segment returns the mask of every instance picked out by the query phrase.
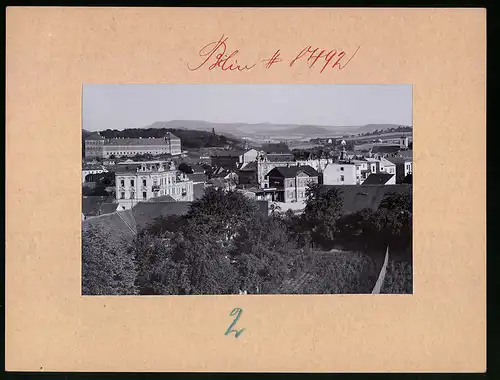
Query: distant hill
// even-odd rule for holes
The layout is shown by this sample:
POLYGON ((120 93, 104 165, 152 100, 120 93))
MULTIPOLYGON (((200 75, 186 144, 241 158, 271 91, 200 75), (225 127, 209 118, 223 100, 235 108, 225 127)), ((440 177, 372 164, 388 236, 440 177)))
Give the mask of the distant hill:
POLYGON ((234 143, 241 143, 241 139, 245 138, 251 141, 262 141, 268 139, 282 141, 288 139, 297 139, 327 137, 339 137, 363 134, 371 134, 376 131, 395 129, 401 126, 394 124, 370 124, 359 126, 332 126, 285 124, 259 123, 255 124, 243 123, 216 123, 198 120, 173 120, 169 121, 158 121, 148 126, 137 128, 133 128, 122 131, 112 130, 114 131, 110 136, 120 132, 117 136, 124 137, 133 137, 134 134, 138 136, 147 137, 151 136, 157 137, 166 131, 170 131, 183 139, 193 137, 187 131, 202 131, 210 133, 214 130, 217 135, 222 135, 230 141, 234 143), (132 134, 124 131, 135 131, 132 134))
POLYGON ((363 133, 370 133, 376 130, 380 130, 399 127, 395 124, 371 124, 359 126, 327 126, 311 125, 289 124, 255 123, 257 124, 243 123, 217 123, 195 120, 174 120, 170 121, 159 121, 143 128, 168 128, 211 131, 215 129, 216 133, 224 134, 225 136, 238 138, 245 137, 261 137, 265 136, 270 138, 277 137, 283 138, 288 136, 293 137, 315 137, 328 136, 332 137, 363 133))
POLYGON ((182 140, 182 146, 185 148, 221 147, 228 145, 238 145, 242 142, 237 139, 228 137, 220 134, 213 134, 212 132, 206 131, 195 130, 175 128, 167 128, 159 127, 153 128, 132 128, 121 130, 116 130, 107 129, 103 131, 100 131, 101 136, 108 138, 115 138, 119 137, 128 138, 146 138, 153 137, 157 138, 164 137, 167 132, 171 132, 182 140))

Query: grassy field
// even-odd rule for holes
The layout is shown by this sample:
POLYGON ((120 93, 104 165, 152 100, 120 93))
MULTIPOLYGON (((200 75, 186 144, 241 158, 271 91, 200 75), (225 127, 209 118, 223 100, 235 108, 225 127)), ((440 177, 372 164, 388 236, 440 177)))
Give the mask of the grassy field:
POLYGON ((382 264, 362 253, 341 251, 322 251, 315 253, 315 263, 310 268, 293 279, 288 279, 283 285, 281 292, 285 294, 368 294, 372 291, 382 264))
POLYGON ((413 294, 413 289, 412 266, 410 262, 395 260, 390 260, 388 264, 386 276, 380 293, 391 294, 413 294))
POLYGON ((359 136, 351 136, 343 139, 347 141, 352 140, 364 140, 369 141, 381 139, 381 140, 392 139, 396 139, 400 137, 401 136, 406 136, 410 138, 410 140, 412 136, 412 132, 392 132, 388 133, 385 133, 377 135, 359 136))
MULTIPOLYGON (((360 252, 338 251, 326 251, 316 252, 315 264, 293 278, 287 279, 280 290, 280 294, 370 294, 376 282, 383 264, 383 255, 368 255, 360 252)), ((410 263, 402 261, 389 260, 386 276, 380 293, 407 294, 412 294, 412 268, 410 263)))

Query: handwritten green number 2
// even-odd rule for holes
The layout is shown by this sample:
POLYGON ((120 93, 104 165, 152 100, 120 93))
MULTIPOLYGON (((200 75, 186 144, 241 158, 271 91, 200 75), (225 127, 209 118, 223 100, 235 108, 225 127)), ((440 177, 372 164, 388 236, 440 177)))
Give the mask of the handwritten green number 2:
POLYGON ((232 316, 236 316, 232 323, 231 324, 228 328, 225 333, 226 336, 234 332, 235 334, 235 338, 236 338, 246 329, 244 328, 240 330, 233 329, 234 325, 235 326, 239 319, 243 311, 243 309, 239 308, 234 308, 229 315, 232 316))

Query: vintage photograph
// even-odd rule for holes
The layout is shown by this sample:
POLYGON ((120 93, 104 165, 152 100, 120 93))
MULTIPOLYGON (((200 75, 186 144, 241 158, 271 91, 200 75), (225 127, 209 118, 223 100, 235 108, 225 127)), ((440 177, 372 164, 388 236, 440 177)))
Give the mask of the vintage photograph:
POLYGON ((82 146, 82 295, 248 295, 271 294, 413 294, 412 248, 412 184, 413 158, 412 84, 361 85, 123 84, 83 85, 82 146))

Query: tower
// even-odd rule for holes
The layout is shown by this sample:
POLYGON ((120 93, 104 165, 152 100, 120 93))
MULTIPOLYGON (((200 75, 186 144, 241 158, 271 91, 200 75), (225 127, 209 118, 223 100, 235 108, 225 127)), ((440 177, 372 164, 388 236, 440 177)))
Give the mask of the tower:
POLYGON ((408 147, 408 137, 406 136, 401 136, 399 140, 399 144, 401 149, 407 149, 408 147))
POLYGON ((346 144, 345 140, 342 140, 341 143, 342 149, 340 157, 340 160, 345 160, 346 154, 346 152, 345 148, 346 144))

